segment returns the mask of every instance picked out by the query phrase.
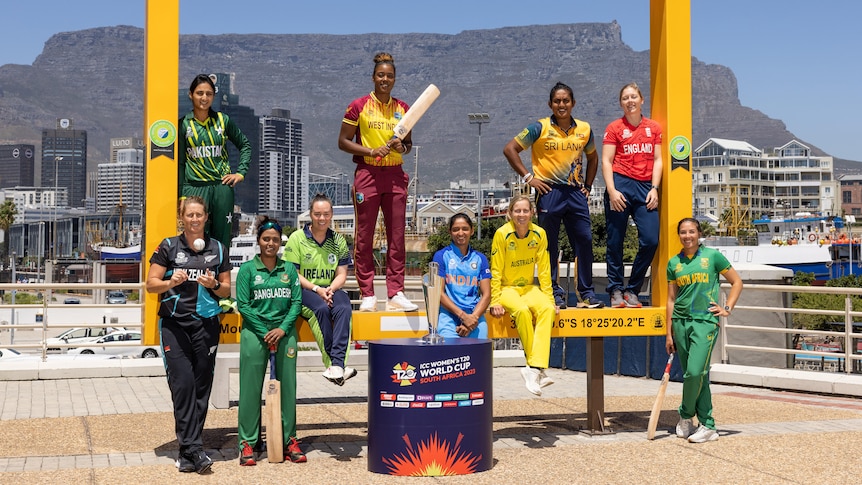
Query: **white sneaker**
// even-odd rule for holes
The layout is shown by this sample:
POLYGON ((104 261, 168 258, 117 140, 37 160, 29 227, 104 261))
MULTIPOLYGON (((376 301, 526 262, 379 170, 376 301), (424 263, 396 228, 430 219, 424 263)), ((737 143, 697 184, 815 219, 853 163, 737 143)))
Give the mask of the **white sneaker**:
POLYGON ((343 378, 340 385, 342 385, 348 380, 356 376, 358 372, 355 368, 348 367, 344 367, 343 374, 343 378))
POLYGON ((323 376, 329 381, 339 385, 343 383, 344 374, 344 370, 340 367, 336 366, 330 366, 323 372, 323 376))
POLYGON ((366 312, 371 312, 376 310, 377 302, 376 297, 372 295, 373 296, 366 296, 362 298, 360 306, 359 311, 366 312))
POLYGON ((551 385, 555 382, 551 377, 547 376, 544 369, 539 372, 538 381, 539 384, 541 388, 543 388, 551 385))
POLYGON ((533 394, 538 396, 542 395, 541 387, 539 383, 539 371, 530 367, 526 367, 521 369, 521 374, 524 379, 527 390, 533 394))
POLYGON ((389 299, 387 303, 386 310, 389 311, 399 311, 410 312, 418 310, 418 306, 410 301, 404 296, 403 292, 397 292, 396 295, 389 299))
POLYGON ((688 437, 688 441, 692 443, 701 443, 718 440, 719 439, 719 435, 717 431, 713 429, 708 428, 702 425, 700 425, 697 429, 692 435, 688 437))
POLYGON ((686 419, 680 418, 680 419, 676 427, 676 433, 677 437, 685 439, 689 438, 695 430, 694 424, 692 418, 686 419))

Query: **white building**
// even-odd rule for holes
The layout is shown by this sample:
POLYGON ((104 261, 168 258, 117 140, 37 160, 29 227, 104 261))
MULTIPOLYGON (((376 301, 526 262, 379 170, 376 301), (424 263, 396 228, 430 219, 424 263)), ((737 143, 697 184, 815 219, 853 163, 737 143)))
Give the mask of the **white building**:
POLYGON ((767 153, 744 141, 711 138, 694 150, 692 161, 693 191, 693 211, 695 215, 720 217, 725 210, 734 206, 749 210, 752 218, 768 215, 779 215, 800 211, 819 212, 825 215, 835 215, 841 210, 835 199, 838 192, 838 183, 833 176, 833 157, 812 156, 810 148, 796 140, 790 142, 767 153))
POLYGON ((126 208, 135 211, 142 211, 144 194, 143 184, 144 180, 143 150, 132 148, 117 150, 117 161, 113 163, 98 163, 98 170, 96 200, 96 212, 111 212, 122 205, 126 208))

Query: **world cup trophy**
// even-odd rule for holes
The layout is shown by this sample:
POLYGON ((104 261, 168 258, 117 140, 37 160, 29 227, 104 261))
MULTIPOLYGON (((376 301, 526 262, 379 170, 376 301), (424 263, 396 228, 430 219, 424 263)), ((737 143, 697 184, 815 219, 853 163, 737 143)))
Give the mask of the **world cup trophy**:
POLYGON ((442 343, 445 339, 437 333, 437 327, 440 308, 441 295, 444 290, 444 282, 443 278, 439 276, 439 265, 435 261, 428 264, 428 273, 423 275, 423 292, 426 308, 427 319, 429 324, 429 333, 421 338, 422 343, 435 344, 442 343))

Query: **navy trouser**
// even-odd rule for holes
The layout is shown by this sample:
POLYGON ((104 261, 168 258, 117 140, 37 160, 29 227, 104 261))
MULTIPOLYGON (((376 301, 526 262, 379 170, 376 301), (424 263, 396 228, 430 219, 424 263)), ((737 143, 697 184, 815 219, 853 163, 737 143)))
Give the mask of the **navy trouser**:
POLYGON ((629 291, 637 295, 642 289, 646 273, 650 266, 658 246, 659 230, 659 219, 658 210, 648 210, 645 201, 651 186, 651 181, 640 181, 615 173, 613 173, 615 189, 623 194, 627 202, 625 209, 620 212, 613 211, 610 207, 608 192, 605 192, 604 200, 607 236, 607 251, 606 255, 608 284, 607 292, 612 294, 614 290, 629 291), (639 248, 633 263, 628 285, 624 287, 623 246, 630 215, 637 227, 639 248))
POLYGON ((330 308, 324 299, 317 294, 307 289, 302 289, 302 305, 313 313, 313 318, 308 318, 307 312, 303 311, 303 315, 307 317, 313 333, 320 344, 321 340, 323 344, 320 350, 325 354, 324 363, 327 356, 332 366, 344 367, 346 361, 351 334, 352 308, 349 296, 345 290, 338 290, 333 293, 333 304, 330 308))
POLYGON ((571 246, 577 259, 578 281, 578 291, 582 299, 595 296, 592 278, 592 266, 593 260, 591 224, 587 197, 582 193, 580 189, 570 185, 552 184, 550 192, 539 196, 536 203, 538 212, 538 223, 546 232, 548 240, 548 252, 550 257, 551 279, 553 283, 557 284, 559 265, 559 245, 558 240, 561 223, 565 224, 566 232, 571 246))
POLYGON ((202 433, 207 413, 212 384, 220 330, 220 321, 218 317, 211 317, 192 324, 188 323, 181 324, 172 319, 164 318, 160 319, 161 344, 168 383, 174 408, 175 428, 180 452, 202 448, 202 433))

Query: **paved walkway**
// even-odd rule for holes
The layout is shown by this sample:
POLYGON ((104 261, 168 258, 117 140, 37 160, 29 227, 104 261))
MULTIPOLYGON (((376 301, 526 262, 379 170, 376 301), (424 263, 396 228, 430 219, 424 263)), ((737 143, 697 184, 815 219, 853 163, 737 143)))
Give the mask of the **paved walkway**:
MULTIPOLYGON (((605 376, 605 418, 608 434, 582 433, 587 426, 585 373, 552 369, 548 372, 556 381, 540 399, 528 394, 517 367, 494 368, 494 469, 469 477, 437 478, 447 483, 488 483, 534 481, 581 483, 683 482, 746 483, 858 482, 857 450, 862 446, 862 400, 731 386, 712 386, 721 438, 713 443, 692 445, 671 435, 682 385, 670 382, 656 440, 646 441, 646 424, 659 382, 641 378, 605 376)), ((170 396, 164 377, 141 377, 34 381, 0 381, 0 447, 0 483, 154 483, 203 479, 193 474, 177 474, 174 464, 177 449, 172 429, 170 396)), ((337 388, 315 372, 299 373, 299 434, 309 458, 308 464, 270 464, 263 458, 255 468, 236 466, 236 408, 210 411, 204 437, 214 464, 211 483, 255 483, 290 478, 293 483, 399 483, 407 478, 388 477, 366 471, 367 374, 362 370, 358 377, 337 388)))

